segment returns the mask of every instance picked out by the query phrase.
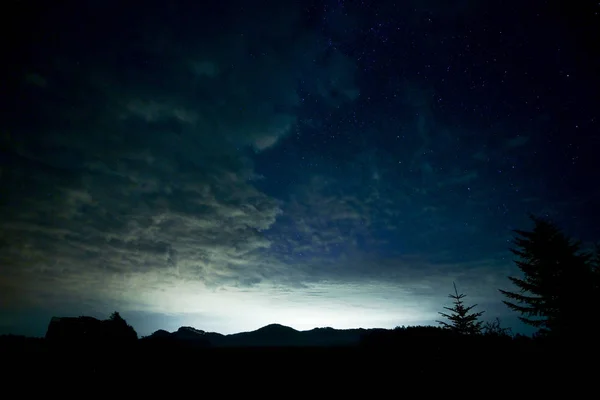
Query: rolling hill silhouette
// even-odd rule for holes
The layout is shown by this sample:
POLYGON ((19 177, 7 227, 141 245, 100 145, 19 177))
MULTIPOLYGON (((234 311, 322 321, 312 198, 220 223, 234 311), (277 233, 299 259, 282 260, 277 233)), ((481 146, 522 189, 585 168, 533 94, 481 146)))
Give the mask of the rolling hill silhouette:
POLYGON ((332 328, 316 328, 304 331, 299 331, 293 328, 279 324, 271 324, 252 331, 225 335, 213 332, 207 332, 190 327, 181 327, 176 331, 170 333, 164 330, 159 330, 141 340, 167 340, 171 342, 200 346, 221 347, 285 347, 308 346, 350 346, 357 345, 363 335, 374 329, 352 329, 340 330, 332 328))

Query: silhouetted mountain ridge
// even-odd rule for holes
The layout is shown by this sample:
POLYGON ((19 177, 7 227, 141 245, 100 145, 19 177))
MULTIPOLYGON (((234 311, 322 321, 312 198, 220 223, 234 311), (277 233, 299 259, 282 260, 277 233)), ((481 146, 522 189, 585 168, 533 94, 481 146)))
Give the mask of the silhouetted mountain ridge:
POLYGON ((288 326, 274 323, 267 325, 256 330, 225 335, 214 332, 207 332, 191 327, 182 327, 171 333, 160 329, 143 340, 162 339, 169 339, 176 342, 201 342, 210 347, 252 347, 257 346, 261 347, 300 346, 348 346, 357 345, 365 333, 370 331, 374 331, 378 329, 335 329, 330 327, 316 328, 304 331, 300 331, 288 326))

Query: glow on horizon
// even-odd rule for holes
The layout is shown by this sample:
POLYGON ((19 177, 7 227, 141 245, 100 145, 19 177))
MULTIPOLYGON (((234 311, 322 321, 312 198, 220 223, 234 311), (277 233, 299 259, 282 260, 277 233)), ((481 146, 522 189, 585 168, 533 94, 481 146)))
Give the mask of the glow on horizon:
MULTIPOLYGON (((306 288, 282 288, 265 284, 250 288, 238 288, 234 287, 210 289, 201 283, 188 281, 173 285, 122 292, 121 298, 116 300, 123 305, 123 311, 144 312, 156 315, 158 321, 160 315, 174 317, 185 325, 192 326, 199 329, 227 334, 254 330, 272 323, 282 324, 298 330, 307 330, 317 327, 330 327, 339 329, 362 328, 393 328, 399 325, 416 325, 436 319, 437 311, 433 299, 417 299, 413 294, 394 285, 382 283, 362 284, 325 283, 313 284, 306 288)), ((144 336, 152 332, 137 332, 144 336)), ((155 329, 167 329, 157 325, 155 329)))

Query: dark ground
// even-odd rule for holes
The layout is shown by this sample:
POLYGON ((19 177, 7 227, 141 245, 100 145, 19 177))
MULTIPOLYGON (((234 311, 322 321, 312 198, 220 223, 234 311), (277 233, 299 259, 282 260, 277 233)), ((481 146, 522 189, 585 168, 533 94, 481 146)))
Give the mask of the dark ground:
POLYGON ((200 382, 204 385, 235 391, 243 390, 244 385, 278 385, 343 389, 350 392, 367 388, 419 387, 423 390, 439 389, 444 385, 479 385, 483 388, 536 387, 551 384, 568 385, 580 389, 598 378, 598 353, 587 346, 551 346, 511 340, 488 342, 431 342, 427 344, 415 342, 371 344, 351 347, 239 348, 201 348, 139 340, 124 344, 53 344, 43 339, 4 337, 0 349, 2 360, 2 375, 7 382, 24 377, 52 382, 104 383, 112 381, 134 382, 142 379, 147 390, 155 384, 177 383, 192 386, 200 382))

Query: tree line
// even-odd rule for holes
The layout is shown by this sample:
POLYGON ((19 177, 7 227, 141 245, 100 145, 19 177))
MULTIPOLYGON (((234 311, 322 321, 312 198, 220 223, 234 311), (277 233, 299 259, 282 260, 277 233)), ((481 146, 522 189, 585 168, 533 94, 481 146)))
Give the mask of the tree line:
MULTIPOLYGON (((531 230, 514 230, 513 247, 509 250, 517 257, 514 261, 521 273, 520 277, 511 276, 507 277, 517 289, 513 291, 498 289, 504 297, 503 303, 511 310, 519 314, 519 319, 526 324, 536 328, 535 337, 572 341, 591 339, 595 331, 596 321, 600 304, 600 244, 596 244, 594 250, 584 250, 581 242, 566 235, 552 220, 530 215, 534 225, 531 230)), ((453 307, 443 307, 449 312, 439 312, 448 321, 436 321, 444 328, 460 334, 471 335, 482 334, 509 335, 510 329, 501 327, 499 319, 484 324, 481 318, 483 311, 477 312, 473 311, 477 304, 467 306, 464 302, 464 294, 460 294, 454 284, 454 293, 448 296, 453 299, 453 307)))

